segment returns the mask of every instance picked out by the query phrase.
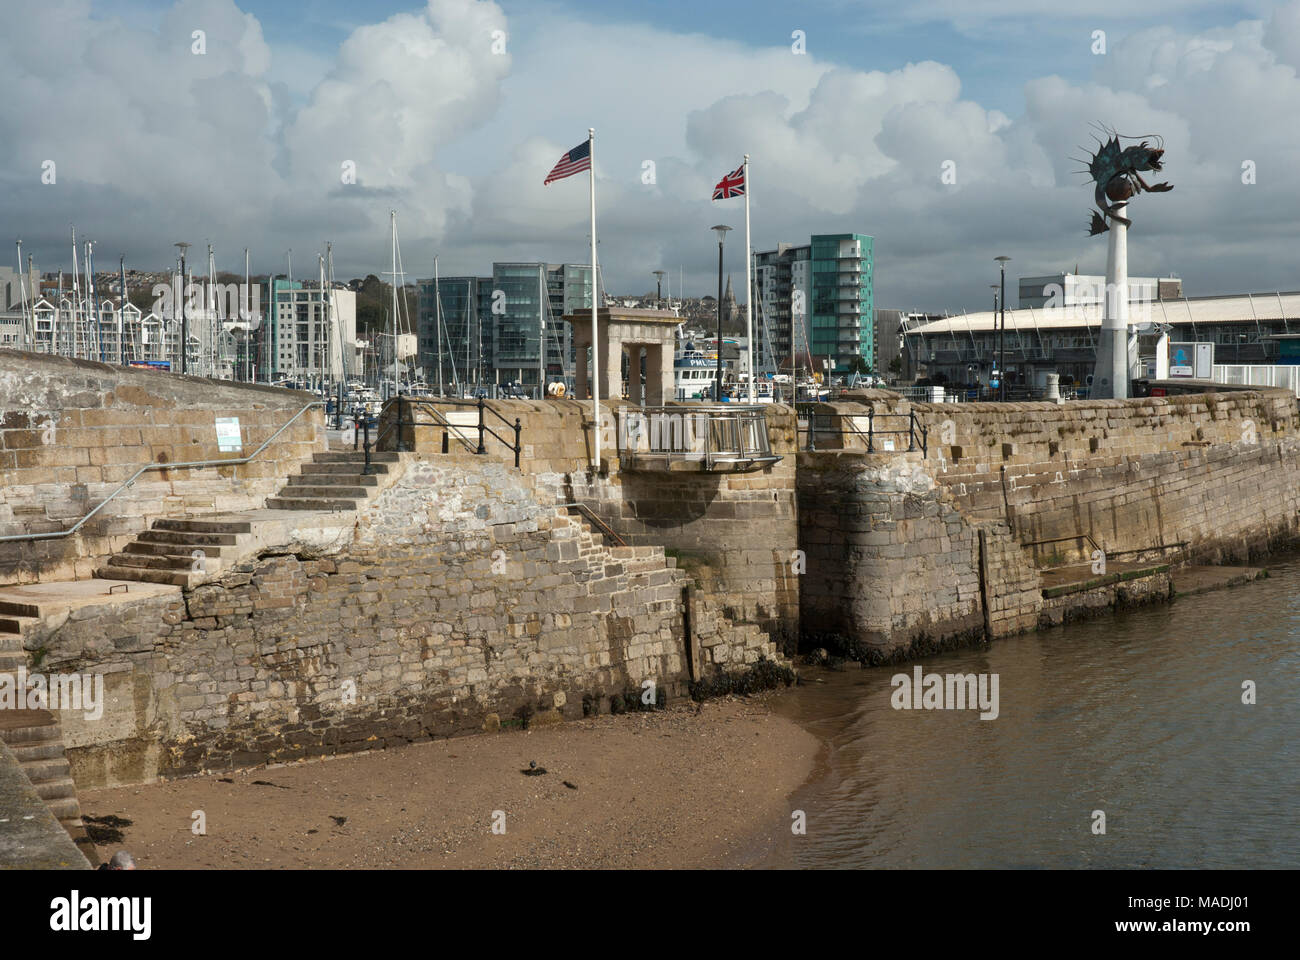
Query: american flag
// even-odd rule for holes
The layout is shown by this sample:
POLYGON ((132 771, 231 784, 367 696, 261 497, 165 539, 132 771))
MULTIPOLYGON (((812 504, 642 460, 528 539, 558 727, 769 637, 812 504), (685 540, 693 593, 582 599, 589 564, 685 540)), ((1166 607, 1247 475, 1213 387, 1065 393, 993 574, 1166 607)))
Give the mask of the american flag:
POLYGON ((727 199, 738 196, 744 196, 745 190, 744 163, 736 170, 724 176, 715 187, 712 200, 727 199))
POLYGON ((590 169, 590 141, 586 141, 565 153, 557 163, 544 181, 544 185, 548 185, 552 182, 590 169))

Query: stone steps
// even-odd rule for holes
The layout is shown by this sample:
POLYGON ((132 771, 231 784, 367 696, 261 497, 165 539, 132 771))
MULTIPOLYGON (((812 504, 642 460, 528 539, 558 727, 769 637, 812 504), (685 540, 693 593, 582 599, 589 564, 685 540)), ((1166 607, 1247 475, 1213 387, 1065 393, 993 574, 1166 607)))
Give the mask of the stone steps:
MULTIPOLYGON (((331 451, 314 453, 312 462, 318 464, 365 464, 365 455, 363 451, 331 451)), ((370 458, 372 464, 386 464, 400 462, 400 455, 396 452, 387 452, 371 451, 370 458)))
POLYGON ((186 533, 217 534, 233 534, 250 533, 252 529, 251 521, 214 518, 210 519, 166 518, 154 521, 152 529, 160 531, 170 531, 186 533))
MULTIPOLYGON (((288 478, 288 486, 371 487, 378 487, 379 480, 378 475, 355 472, 332 471, 326 472, 304 472, 288 478)), ((354 465, 343 465, 350 467, 354 465)))
POLYGON ((75 783, 70 774, 61 728, 54 714, 48 710, 0 710, 0 737, 9 748, 38 795, 93 865, 97 857, 84 829, 75 783))
POLYGON ((367 486, 321 485, 294 484, 291 479, 290 484, 280 493, 288 499, 332 499, 339 500, 346 499, 355 501, 369 499, 375 488, 367 486))
POLYGON ((0 636, 6 635, 23 636, 24 628, 38 619, 32 616, 22 616, 10 614, 0 614, 0 636))
MULTIPOLYGON (((301 464, 300 475, 322 476, 341 474, 361 476, 360 471, 356 469, 357 463, 350 461, 343 461, 339 462, 312 462, 301 464)), ((388 468, 387 462, 374 461, 372 456, 371 476, 388 473, 388 468)), ((364 460, 359 462, 364 466, 364 460)), ((292 477, 289 482, 293 482, 292 477)))
POLYGON ((359 504, 379 493, 378 473, 388 473, 387 464, 400 462, 400 455, 395 452, 371 452, 371 468, 375 473, 365 473, 365 452, 348 450, 314 453, 312 463, 302 465, 299 474, 289 477, 286 484, 275 497, 266 500, 268 509, 337 512, 356 510, 359 504))
POLYGON ((238 535, 231 533, 208 533, 155 529, 145 530, 137 536, 136 542, 142 542, 191 546, 235 546, 238 542, 238 535))
POLYGON ((0 674, 16 674, 20 667, 25 667, 27 663, 27 655, 25 651, 19 650, 8 650, 4 651, 0 651, 0 674))
POLYGON ((155 520, 151 528, 143 532, 96 570, 96 577, 176 585, 189 588, 220 573, 223 568, 223 555, 234 556, 252 540, 252 522, 243 518, 214 516, 207 518, 166 518, 155 520))
POLYGON ((0 599, 0 614, 14 616, 20 618, 33 618, 41 616, 39 606, 34 603, 0 599))
POLYGON ((230 545, 199 544, 179 542, 163 542, 143 541, 138 539, 126 545, 123 552, 130 554, 175 557, 184 557, 192 560, 194 551, 200 549, 205 558, 221 557, 223 545, 231 553, 230 545))
POLYGON ((300 497, 276 497, 267 499, 267 505, 269 509, 337 512, 355 510, 358 502, 354 500, 327 499, 300 497))
MULTIPOLYGON (((274 516, 273 511, 336 513, 351 511, 378 494, 390 464, 401 462, 397 452, 372 452, 371 472, 365 472, 365 452, 346 450, 313 453, 312 461, 301 464, 298 473, 289 477, 277 495, 266 499, 266 511, 251 511, 221 515, 160 519, 100 565, 94 576, 101 578, 176 585, 188 589, 215 577, 257 551, 264 538, 271 537, 266 543, 279 543, 278 539, 299 526, 298 521, 274 516), (289 529, 276 530, 275 522, 289 529)), ((338 521, 327 521, 329 527, 338 526, 338 521)))
POLYGON ((96 569, 95 576, 102 579, 120 579, 159 584, 168 584, 188 588, 197 585, 206 574, 194 572, 173 571, 116 565, 112 566, 107 565, 96 569))

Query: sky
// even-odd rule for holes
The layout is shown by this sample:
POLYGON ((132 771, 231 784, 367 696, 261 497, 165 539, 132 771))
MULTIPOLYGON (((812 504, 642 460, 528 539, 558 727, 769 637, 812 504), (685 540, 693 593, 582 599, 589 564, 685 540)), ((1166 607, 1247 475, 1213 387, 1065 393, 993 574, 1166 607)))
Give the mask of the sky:
POLYGON ((1076 7, 1023 0, 971 0, 615 3, 586 0, 367 2, 328 0, 0 0, 0 235, 11 245, 0 263, 16 263, 16 239, 44 271, 71 267, 69 229, 94 242, 97 268, 166 269, 183 239, 204 268, 209 241, 221 270, 239 271, 249 247, 254 272, 284 272, 291 248, 295 277, 316 276, 317 255, 330 240, 339 279, 391 270, 390 211, 395 211, 406 278, 440 275, 485 274, 493 261, 588 260, 588 189, 585 175, 542 186, 550 167, 595 127, 599 254, 609 291, 635 294, 653 289, 652 270, 668 270, 673 294, 702 295, 716 290, 716 223, 730 224, 726 265, 743 297, 744 201, 710 202, 713 184, 751 154, 751 246, 760 251, 820 233, 857 232, 874 237, 876 306, 921 311, 982 310, 988 305, 998 255, 1011 256, 1009 277, 1104 271, 1106 238, 1085 236, 1093 192, 1080 163, 1099 124, 1129 135, 1163 137, 1169 193, 1141 196, 1131 206, 1130 275, 1181 277, 1190 296, 1294 289, 1300 188, 1300 3, 1096 0, 1076 7))

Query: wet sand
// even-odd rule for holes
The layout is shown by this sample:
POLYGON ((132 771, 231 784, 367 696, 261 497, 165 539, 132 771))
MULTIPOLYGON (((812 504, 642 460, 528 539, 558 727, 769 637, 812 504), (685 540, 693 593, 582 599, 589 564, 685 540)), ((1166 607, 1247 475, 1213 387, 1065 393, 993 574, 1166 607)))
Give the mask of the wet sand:
POLYGON ((101 858, 127 848, 142 869, 418 868, 644 868, 741 867, 765 860, 791 826, 788 798, 810 775, 821 748, 816 738, 791 720, 773 714, 763 697, 684 705, 659 713, 598 717, 527 731, 479 735, 333 759, 138 786, 84 791, 80 796, 83 813, 96 817, 111 815, 131 821, 121 841, 99 846, 101 858), (206 814, 206 836, 193 835, 191 815, 198 809, 206 814), (504 811, 505 834, 493 834, 494 811, 504 811), (548 771, 543 775, 523 775, 531 760, 548 771))

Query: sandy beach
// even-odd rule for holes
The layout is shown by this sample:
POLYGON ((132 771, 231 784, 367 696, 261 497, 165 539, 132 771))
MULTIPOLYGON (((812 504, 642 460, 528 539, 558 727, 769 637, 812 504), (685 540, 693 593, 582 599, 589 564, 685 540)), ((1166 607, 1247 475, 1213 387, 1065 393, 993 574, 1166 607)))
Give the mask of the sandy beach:
POLYGON ((811 774, 820 748, 816 738, 790 720, 772 714, 764 697, 685 705, 657 713, 597 717, 533 730, 480 735, 334 759, 138 786, 84 791, 80 802, 87 817, 121 817, 123 839, 98 846, 102 858, 127 848, 142 869, 421 868, 649 868, 734 867, 757 863, 791 827, 787 798, 811 774), (193 812, 206 816, 206 836, 192 834, 193 812), (493 833, 494 811, 504 812, 504 833, 493 833), (547 773, 524 775, 531 761, 547 773))

